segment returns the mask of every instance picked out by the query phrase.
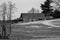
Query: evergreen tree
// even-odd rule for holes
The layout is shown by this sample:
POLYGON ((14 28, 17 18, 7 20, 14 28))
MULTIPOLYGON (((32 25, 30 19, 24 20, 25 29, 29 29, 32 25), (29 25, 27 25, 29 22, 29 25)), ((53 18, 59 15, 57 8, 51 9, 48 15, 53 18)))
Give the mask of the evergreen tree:
POLYGON ((50 0, 46 0, 43 5, 42 3, 41 6, 40 6, 43 11, 41 12, 45 14, 46 17, 48 15, 49 17, 52 11, 53 10, 49 7, 51 7, 50 4, 52 1, 50 0))
POLYGON ((56 10, 55 10, 52 16, 55 18, 60 18, 60 11, 56 10))

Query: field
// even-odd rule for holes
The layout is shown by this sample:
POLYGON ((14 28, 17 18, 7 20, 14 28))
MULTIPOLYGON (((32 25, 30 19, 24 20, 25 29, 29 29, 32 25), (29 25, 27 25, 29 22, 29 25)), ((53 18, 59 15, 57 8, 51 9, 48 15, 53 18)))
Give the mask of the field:
MULTIPOLYGON (((60 24, 59 22, 60 22, 60 21, 58 22, 58 20, 55 20, 55 21, 54 20, 53 21, 50 21, 50 24, 49 24, 49 22, 48 23, 46 23, 43 21, 43 23, 41 22, 41 23, 40 22, 33 22, 33 23, 25 23, 26 24, 18 23, 18 24, 13 24, 13 25, 11 25, 12 26, 12 29, 11 29, 12 31, 11 32, 10 40, 60 40, 60 27, 56 27, 60 25, 57 25, 57 23, 60 24), (56 25, 54 25, 54 27, 50 25, 50 24, 53 24, 56 23, 56 25), (57 25, 57 26, 56 26, 57 25)), ((60 20, 60 19, 59 19, 60 20)), ((47 22, 47 21, 46 21, 47 22)))

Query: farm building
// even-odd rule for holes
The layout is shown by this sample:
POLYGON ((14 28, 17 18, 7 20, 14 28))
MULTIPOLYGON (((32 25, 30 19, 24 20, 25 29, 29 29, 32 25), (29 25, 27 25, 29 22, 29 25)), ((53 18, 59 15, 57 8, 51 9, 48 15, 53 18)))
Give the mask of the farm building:
POLYGON ((45 18, 44 14, 38 13, 21 13, 21 17, 23 20, 23 22, 28 22, 33 21, 44 20, 45 20, 45 18))

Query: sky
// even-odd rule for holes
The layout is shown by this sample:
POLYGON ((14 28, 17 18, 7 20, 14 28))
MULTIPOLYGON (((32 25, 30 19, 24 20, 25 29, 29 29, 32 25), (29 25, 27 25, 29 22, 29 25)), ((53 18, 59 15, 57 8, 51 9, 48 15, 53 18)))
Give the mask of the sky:
POLYGON ((41 11, 40 4, 45 2, 47 0, 0 0, 1 5, 4 1, 5 2, 12 1, 10 2, 17 4, 15 5, 18 10, 18 11, 14 13, 12 19, 14 19, 20 17, 20 14, 23 13, 27 13, 31 8, 35 8, 40 10, 41 13, 41 11))

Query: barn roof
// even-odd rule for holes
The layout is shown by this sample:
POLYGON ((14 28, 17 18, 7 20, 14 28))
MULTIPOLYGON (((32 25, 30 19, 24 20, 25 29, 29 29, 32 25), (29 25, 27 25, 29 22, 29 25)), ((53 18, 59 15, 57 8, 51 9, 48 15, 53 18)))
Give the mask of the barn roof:
POLYGON ((41 13, 21 13, 21 16, 24 17, 32 17, 30 16, 35 17, 40 17, 45 15, 41 13))

